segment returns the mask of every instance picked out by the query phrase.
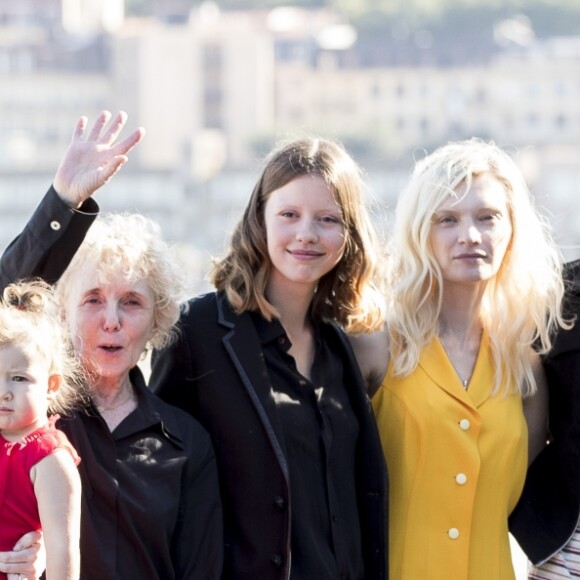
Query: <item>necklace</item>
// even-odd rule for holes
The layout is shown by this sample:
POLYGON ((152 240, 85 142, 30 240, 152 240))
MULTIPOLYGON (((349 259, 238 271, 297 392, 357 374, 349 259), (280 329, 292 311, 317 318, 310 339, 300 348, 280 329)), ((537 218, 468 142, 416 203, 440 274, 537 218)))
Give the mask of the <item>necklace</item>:
MULTIPOLYGON (((464 378, 461 373, 460 373, 456 364, 449 352, 442 337, 439 337, 439 340, 442 347, 457 376, 462 384, 464 390, 468 390, 470 378, 464 378)), ((473 361, 472 372, 475 365, 475 360, 473 361)))
POLYGON ((97 405, 97 409, 100 413, 108 411, 114 410, 129 402, 133 397, 133 391, 134 390, 130 389, 126 398, 120 402, 112 406, 107 406, 97 405))
POLYGON ((469 384, 470 378, 468 378, 464 379, 460 374, 452 360, 448 357, 457 375, 461 382, 464 389, 464 390, 468 390, 468 386, 469 384))

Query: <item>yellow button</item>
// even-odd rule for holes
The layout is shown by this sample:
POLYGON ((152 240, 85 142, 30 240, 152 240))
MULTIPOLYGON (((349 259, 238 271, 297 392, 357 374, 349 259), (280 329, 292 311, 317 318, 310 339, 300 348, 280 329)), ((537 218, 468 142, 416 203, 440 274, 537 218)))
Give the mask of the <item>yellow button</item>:
POLYGON ((450 528, 448 531, 448 535, 450 539, 455 539, 459 538, 460 533, 458 529, 456 528, 450 528))
POLYGON ((51 220, 50 226, 53 230, 57 231, 61 229, 61 225, 59 221, 53 220, 52 222, 51 220))
POLYGON ((459 485, 463 485, 467 483, 467 478, 466 474, 462 473, 458 473, 455 477, 456 483, 459 485))
POLYGON ((470 429, 471 424, 469 420, 467 419, 461 419, 459 423, 460 428, 465 431, 469 429, 470 429))

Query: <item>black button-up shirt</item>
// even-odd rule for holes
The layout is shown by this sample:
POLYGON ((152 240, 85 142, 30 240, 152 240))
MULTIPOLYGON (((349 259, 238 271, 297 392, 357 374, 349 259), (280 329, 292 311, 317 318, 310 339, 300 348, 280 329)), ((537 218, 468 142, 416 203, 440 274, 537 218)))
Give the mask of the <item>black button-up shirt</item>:
MULTIPOLYGON (((291 539, 291 579, 315 578, 319 580, 363 580, 364 573, 355 481, 355 459, 359 427, 345 387, 342 360, 328 347, 328 341, 320 334, 324 326, 317 329, 315 356, 310 381, 299 373, 293 357, 288 353, 291 344, 279 321, 268 322, 256 313, 253 318, 261 342, 283 433, 283 443, 290 473, 291 539)), ((284 509, 284 498, 275 498, 276 509, 284 509)))
POLYGON ((130 376, 138 395, 138 407, 112 433, 93 405, 59 420, 57 426, 65 432, 81 457, 79 468, 82 482, 81 553, 81 579, 86 580, 150 580, 219 579, 221 574, 223 545, 222 530, 222 517, 215 459, 209 436, 196 421, 182 411, 166 404, 147 390, 140 372, 134 368, 130 376))

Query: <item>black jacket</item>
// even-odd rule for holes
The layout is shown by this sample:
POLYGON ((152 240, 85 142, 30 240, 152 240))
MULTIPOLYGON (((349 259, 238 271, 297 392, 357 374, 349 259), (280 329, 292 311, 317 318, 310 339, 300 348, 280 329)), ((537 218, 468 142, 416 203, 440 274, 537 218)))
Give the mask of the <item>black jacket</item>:
MULTIPOLYGON (((554 347, 544 361, 549 390, 549 422, 553 440, 538 456, 530 466, 521 499, 510 517, 510 530, 531 561, 538 564, 548 559, 565 545, 573 533, 580 517, 580 321, 571 330, 559 332, 555 340, 554 347)), ((580 318, 580 260, 565 265, 566 290, 565 313, 580 318)))
MULTIPOLYGON (((191 413, 210 432, 216 452, 224 513, 225 552, 224 559, 224 579, 284 580, 288 578, 290 563, 290 485, 287 466, 281 442, 281 431, 258 336, 249 313, 236 315, 223 294, 211 293, 192 300, 180 323, 181 339, 167 350, 154 357, 150 386, 165 400, 191 413)), ((350 399, 359 424, 356 479, 366 580, 387 579, 387 518, 386 473, 381 446, 370 402, 364 390, 363 381, 346 336, 340 329, 332 326, 329 334, 333 337, 331 347, 345 362, 350 399)))

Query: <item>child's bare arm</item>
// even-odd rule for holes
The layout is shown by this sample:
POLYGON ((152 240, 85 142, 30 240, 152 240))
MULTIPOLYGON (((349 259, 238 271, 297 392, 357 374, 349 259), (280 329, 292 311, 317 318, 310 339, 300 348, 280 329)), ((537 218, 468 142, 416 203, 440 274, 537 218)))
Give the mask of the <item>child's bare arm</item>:
POLYGON ((58 449, 53 453, 41 460, 31 471, 31 476, 34 486, 45 543, 47 561, 46 576, 47 580, 78 580, 80 572, 80 553, 79 549, 80 525, 81 484, 77 468, 71 456, 66 450, 58 449))

